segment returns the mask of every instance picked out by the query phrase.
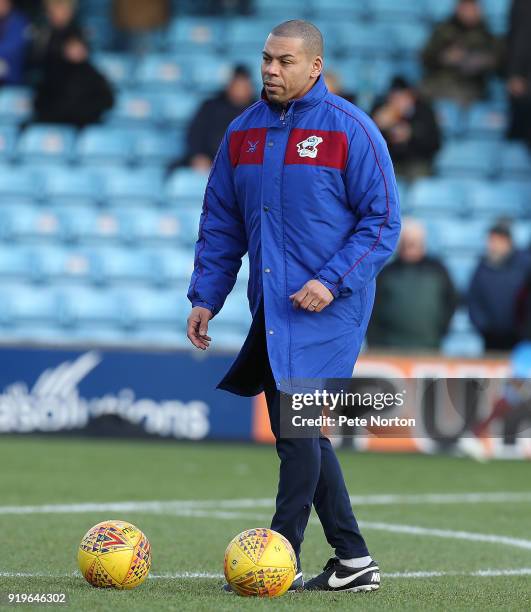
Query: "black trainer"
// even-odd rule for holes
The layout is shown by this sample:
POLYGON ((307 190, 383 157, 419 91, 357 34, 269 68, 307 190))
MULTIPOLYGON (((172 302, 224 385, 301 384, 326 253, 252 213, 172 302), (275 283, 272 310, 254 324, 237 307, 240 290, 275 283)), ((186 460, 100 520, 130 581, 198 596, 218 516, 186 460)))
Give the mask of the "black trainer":
POLYGON ((351 568, 341 564, 338 558, 334 557, 329 560, 325 566, 323 572, 305 584, 304 590, 313 590, 335 592, 357 592, 377 590, 380 586, 380 572, 377 564, 373 559, 366 567, 360 568, 351 568))
MULTIPOLYGON (((296 573, 296 575, 292 584, 288 590, 288 592, 292 592, 304 589, 304 581, 302 572, 296 573)), ((223 584, 223 590, 228 593, 233 593, 232 589, 229 584, 223 584)))

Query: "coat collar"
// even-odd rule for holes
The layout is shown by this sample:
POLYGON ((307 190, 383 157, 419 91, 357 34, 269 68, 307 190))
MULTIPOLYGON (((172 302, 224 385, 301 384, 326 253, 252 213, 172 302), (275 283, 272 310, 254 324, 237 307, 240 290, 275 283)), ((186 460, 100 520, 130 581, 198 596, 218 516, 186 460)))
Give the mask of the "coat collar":
MULTIPOLYGON (((320 75, 316 82, 308 92, 302 97, 289 102, 286 110, 286 114, 293 113, 293 114, 303 112, 311 108, 321 102, 328 92, 328 90, 324 79, 322 75, 320 75)), ((278 113, 282 112, 283 107, 278 104, 269 102, 263 87, 261 94, 262 100, 268 105, 270 109, 278 113)))

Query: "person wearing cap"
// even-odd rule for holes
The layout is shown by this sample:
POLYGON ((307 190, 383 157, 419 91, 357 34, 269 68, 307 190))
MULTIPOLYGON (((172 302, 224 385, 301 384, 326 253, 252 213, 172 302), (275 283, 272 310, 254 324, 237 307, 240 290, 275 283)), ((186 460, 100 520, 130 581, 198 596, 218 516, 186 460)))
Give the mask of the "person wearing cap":
POLYGON ((431 174, 432 161, 441 144, 440 130, 432 107, 429 101, 423 98, 416 89, 403 78, 397 75, 393 80, 389 91, 383 100, 377 103, 372 112, 372 116, 386 140, 397 175, 407 179, 413 179, 431 174))
POLYGON ((223 136, 230 122, 243 112, 255 99, 254 88, 250 72, 244 65, 236 65, 225 88, 213 97, 203 102, 190 123, 187 135, 187 150, 184 159, 173 163, 169 169, 181 165, 190 166, 198 170, 209 170, 223 136))
POLYGON ((518 301, 530 270, 528 254, 515 249, 509 225, 501 221, 494 224, 488 232, 486 252, 479 262, 471 281, 468 293, 468 304, 471 321, 483 338, 486 350, 508 351, 512 349, 519 340, 517 313, 518 301))

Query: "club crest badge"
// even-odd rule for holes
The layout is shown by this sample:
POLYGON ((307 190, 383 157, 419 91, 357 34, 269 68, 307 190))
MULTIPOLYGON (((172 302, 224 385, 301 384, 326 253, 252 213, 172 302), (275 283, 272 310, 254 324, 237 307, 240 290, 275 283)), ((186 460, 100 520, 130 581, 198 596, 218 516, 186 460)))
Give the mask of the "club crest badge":
POLYGON ((300 157, 309 157, 314 159, 317 157, 318 151, 317 147, 323 142, 323 138, 313 135, 296 144, 297 146, 297 150, 300 157))

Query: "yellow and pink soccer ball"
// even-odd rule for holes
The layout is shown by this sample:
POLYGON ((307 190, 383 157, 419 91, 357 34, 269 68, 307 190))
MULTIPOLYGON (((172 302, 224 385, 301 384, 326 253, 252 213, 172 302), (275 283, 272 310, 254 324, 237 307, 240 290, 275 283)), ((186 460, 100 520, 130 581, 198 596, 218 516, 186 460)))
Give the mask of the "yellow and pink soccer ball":
POLYGON ((133 525, 127 522, 119 520, 110 520, 99 523, 91 528, 84 536, 79 546, 78 553, 78 561, 81 572, 85 579, 93 586, 103 588, 131 589, 142 583, 148 575, 151 564, 151 550, 149 542, 143 532, 133 525))
POLYGON ((276 597, 283 595, 290 587, 296 575, 297 565, 295 553, 289 541, 282 535, 270 529, 264 528, 255 528, 240 533, 230 542, 225 552, 224 565, 224 571, 227 582, 235 593, 241 596, 276 597))

